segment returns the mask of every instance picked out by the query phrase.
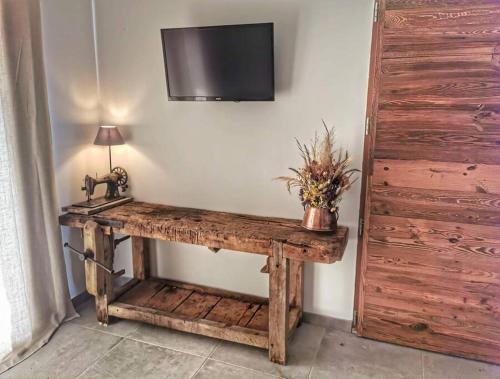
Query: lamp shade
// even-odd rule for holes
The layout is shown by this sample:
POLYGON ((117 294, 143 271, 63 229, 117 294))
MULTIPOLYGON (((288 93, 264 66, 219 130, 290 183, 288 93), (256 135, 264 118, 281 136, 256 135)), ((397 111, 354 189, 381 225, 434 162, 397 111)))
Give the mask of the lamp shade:
POLYGON ((121 145, 125 143, 117 127, 115 126, 100 126, 96 137, 94 141, 94 145, 112 146, 117 145, 121 145))

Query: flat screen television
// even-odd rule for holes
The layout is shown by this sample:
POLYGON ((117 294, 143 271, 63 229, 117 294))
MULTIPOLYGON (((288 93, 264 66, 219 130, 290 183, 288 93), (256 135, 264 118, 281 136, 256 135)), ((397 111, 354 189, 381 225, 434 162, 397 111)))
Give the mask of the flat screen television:
POLYGON ((274 82, 273 23, 196 27, 163 29, 161 31, 169 100, 186 101, 274 101, 274 82))

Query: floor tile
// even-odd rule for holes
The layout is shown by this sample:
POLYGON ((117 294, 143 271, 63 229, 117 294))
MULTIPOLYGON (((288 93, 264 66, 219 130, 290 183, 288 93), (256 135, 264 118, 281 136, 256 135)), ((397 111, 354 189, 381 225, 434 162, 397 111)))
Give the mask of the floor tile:
POLYGON ((204 362, 205 358, 187 354, 140 342, 127 339, 123 339, 120 343, 105 356, 96 362, 90 375, 96 372, 109 374, 109 377, 115 377, 123 379, 130 378, 136 379, 165 378, 187 379, 192 377, 204 362))
POLYGON ((325 335, 320 348, 310 376, 311 379, 324 379, 329 378, 341 379, 354 378, 358 379, 371 378, 389 379, 394 378, 422 379, 422 351, 361 338, 349 333, 338 331, 331 331, 325 335))
POLYGON ((82 372, 121 340, 120 337, 98 332, 67 323, 62 325, 47 344, 27 359, 0 376, 1 379, 16 378, 29 379, 40 378, 50 379, 57 378, 74 378, 82 372))
POLYGON ((118 378, 101 368, 97 367, 95 365, 90 367, 79 376, 78 375, 77 379, 118 379, 118 378))
POLYGON ((80 317, 70 321, 70 323, 92 329, 121 336, 125 336, 135 331, 140 325, 140 323, 134 321, 117 319, 112 317, 108 326, 100 325, 96 318, 94 300, 92 299, 81 305, 77 310, 80 315, 80 317))
POLYGON ((248 346, 226 342, 220 344, 210 358, 220 361, 282 377, 297 379, 307 378, 315 356, 325 332, 324 328, 304 323, 301 327, 297 329, 291 341, 290 340, 288 359, 286 366, 275 364, 268 360, 268 351, 248 346))
POLYGON ((138 329, 126 337, 128 338, 183 352, 207 357, 214 349, 219 342, 219 340, 194 334, 181 332, 161 327, 151 326, 153 325, 142 324, 138 329))
POLYGON ((220 362, 211 360, 209 359, 192 379, 272 379, 277 377, 265 374, 261 372, 251 370, 236 366, 234 366, 220 362))
POLYGON ((440 354, 424 352, 423 362, 424 368, 424 378, 427 379, 449 378, 460 379, 496 379, 500 378, 500 365, 489 364, 440 354))

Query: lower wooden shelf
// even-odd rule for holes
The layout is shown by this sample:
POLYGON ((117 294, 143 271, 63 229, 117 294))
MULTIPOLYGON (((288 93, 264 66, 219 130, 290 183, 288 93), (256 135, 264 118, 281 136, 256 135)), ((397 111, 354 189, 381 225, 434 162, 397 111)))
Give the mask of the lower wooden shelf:
MULTIPOLYGON (((139 282, 120 296, 108 306, 108 312, 110 316, 144 322, 173 329, 207 336, 240 343, 267 349, 269 345, 268 340, 269 315, 268 308, 268 299, 260 297, 171 280, 151 278, 139 282)), ((289 335, 293 332, 300 319, 300 310, 292 306, 289 311, 289 335)))

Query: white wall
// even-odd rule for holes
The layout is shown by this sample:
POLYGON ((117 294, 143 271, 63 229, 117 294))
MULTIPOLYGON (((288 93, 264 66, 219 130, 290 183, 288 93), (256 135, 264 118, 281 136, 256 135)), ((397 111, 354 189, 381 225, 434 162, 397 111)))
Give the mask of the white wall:
MULTIPOLYGON (((130 190, 136 200, 251 214, 301 218, 302 210, 296 196, 289 196, 283 184, 272 179, 287 172, 287 167, 301 164, 293 137, 306 141, 321 129, 321 119, 335 126, 338 144, 351 150, 356 168, 361 166, 371 32, 372 0, 238 0, 143 0, 96 0, 96 22, 102 114, 102 122, 120 125, 128 144, 114 149, 115 163, 124 166, 130 174, 130 190), (167 98, 160 32, 160 28, 274 21, 275 25, 276 102, 207 103, 169 102, 167 98)), ((155 244, 154 271, 157 275, 262 295, 267 295, 267 275, 258 273, 265 260, 260 256, 222 251, 215 255, 205 248, 160 242, 155 244)), ((346 319, 352 318, 359 191, 359 183, 343 200, 340 222, 351 228, 350 239, 343 261, 333 265, 307 264, 306 269, 306 311, 346 319)), ((54 132, 58 162, 59 184, 62 199, 75 201, 81 196, 66 189, 69 184, 76 188, 83 173, 77 161, 78 146, 93 139, 87 135, 78 137, 78 110, 73 101, 71 111, 61 109, 67 100, 55 100, 51 93, 51 114, 61 119, 54 132), (64 123, 64 116, 69 111, 74 122, 64 123)), ((63 74, 82 81, 77 68, 62 60, 54 48, 47 46, 47 55, 69 70, 63 74)), ((66 19, 58 31, 73 29, 75 23, 88 22, 85 8, 83 19, 66 19)), ((106 158, 98 152, 97 157, 86 162, 86 169, 91 171, 106 158)), ((89 55, 67 41, 62 51, 89 55)), ((53 73, 51 85, 65 76, 53 73)), ((116 263, 130 268, 130 259, 116 263)), ((73 1, 73 7, 83 2, 73 1)))

